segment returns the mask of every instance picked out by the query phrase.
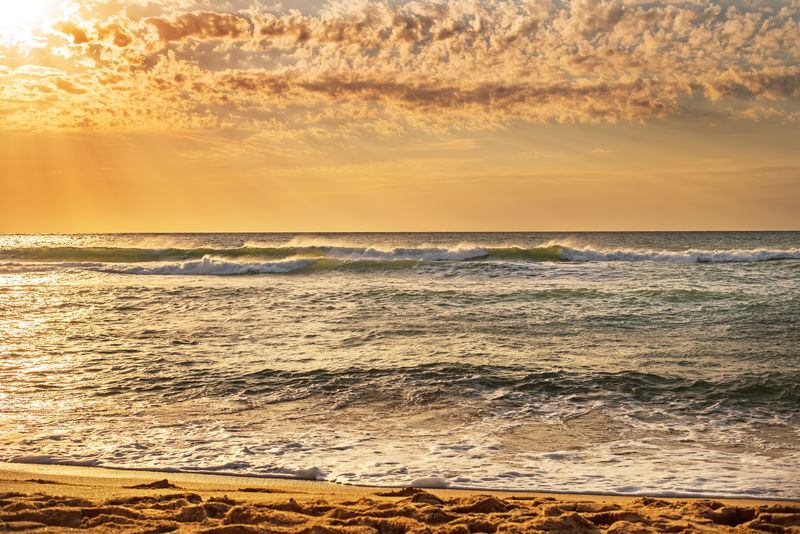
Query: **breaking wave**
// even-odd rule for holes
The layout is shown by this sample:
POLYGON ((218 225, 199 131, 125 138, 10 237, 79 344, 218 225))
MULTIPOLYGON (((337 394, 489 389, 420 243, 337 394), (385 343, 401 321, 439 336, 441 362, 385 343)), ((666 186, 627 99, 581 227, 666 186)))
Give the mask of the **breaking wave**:
POLYGON ((176 264, 168 264, 153 266, 137 266, 124 269, 108 269, 112 271, 130 274, 157 275, 240 275, 288 273, 306 267, 316 260, 310 259, 281 260, 270 262, 234 262, 222 260, 206 256, 202 259, 176 264))
POLYGON ((752 262, 800 259, 800 249, 778 250, 759 249, 753 250, 696 250, 676 251, 628 250, 599 251, 588 248, 574 249, 567 247, 560 247, 560 258, 572 261, 588 261, 655 262, 680 263, 715 263, 752 262))
POLYGON ((548 243, 537 247, 478 247, 474 246, 398 248, 339 246, 294 246, 225 248, 157 249, 106 247, 37 247, 0 250, 0 272, 45 271, 57 267, 148 275, 249 275, 258 274, 307 273, 333 270, 374 271, 410 269, 421 265, 446 262, 479 263, 485 266, 511 266, 539 262, 650 262, 673 263, 744 263, 800 259, 800 249, 772 250, 768 249, 700 250, 605 250, 588 247, 575 248, 559 244, 548 243))

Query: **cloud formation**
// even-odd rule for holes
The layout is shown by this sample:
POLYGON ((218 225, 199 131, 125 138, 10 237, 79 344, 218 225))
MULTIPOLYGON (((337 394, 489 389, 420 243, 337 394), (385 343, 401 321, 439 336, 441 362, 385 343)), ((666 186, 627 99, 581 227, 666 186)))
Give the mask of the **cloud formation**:
POLYGON ((391 130, 414 128, 439 129, 496 128, 515 120, 568 122, 645 121, 677 114, 706 113, 749 119, 796 120, 800 94, 800 5, 793 1, 778 8, 771 2, 685 2, 498 0, 413 1, 399 4, 380 1, 332 2, 305 11, 273 9, 266 4, 227 2, 227 11, 207 11, 187 0, 146 3, 133 0, 102 0, 75 10, 29 43, 0 46, 8 68, 0 72, 0 117, 7 128, 290 128, 392 124, 391 130), (46 75, 30 75, 30 65, 46 65, 54 71, 46 75))
POLYGON ((145 21, 156 27, 160 41, 179 41, 191 37, 199 39, 218 39, 222 38, 241 39, 250 37, 250 23, 246 18, 226 13, 204 12, 196 12, 183 14, 171 20, 167 20, 160 18, 150 18, 145 21))

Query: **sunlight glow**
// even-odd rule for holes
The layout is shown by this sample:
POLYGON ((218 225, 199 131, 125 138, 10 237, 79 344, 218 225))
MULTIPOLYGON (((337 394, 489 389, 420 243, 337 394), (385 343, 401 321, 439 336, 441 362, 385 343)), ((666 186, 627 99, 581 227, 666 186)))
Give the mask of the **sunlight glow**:
POLYGON ((34 30, 40 27, 47 21, 50 4, 52 0, 0 0, 0 43, 23 43, 32 39, 34 30))
POLYGON ((9 0, 2 0, 0 3, 0 31, 5 32, 28 27, 42 23, 46 14, 46 0, 27 0, 23 1, 9 0))

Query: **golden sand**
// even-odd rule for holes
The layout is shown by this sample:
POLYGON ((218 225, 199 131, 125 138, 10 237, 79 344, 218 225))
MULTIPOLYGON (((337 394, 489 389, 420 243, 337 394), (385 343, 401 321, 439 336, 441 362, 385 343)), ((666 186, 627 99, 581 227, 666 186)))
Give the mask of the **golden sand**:
POLYGON ((0 463, 0 532, 99 532, 132 533, 197 532, 210 534, 289 533, 302 534, 501 533, 527 533, 548 532, 571 533, 720 532, 800 532, 800 504, 791 502, 740 500, 670 499, 507 492, 479 492, 456 490, 389 489, 346 486, 320 482, 175 473, 161 473, 93 468, 0 463))

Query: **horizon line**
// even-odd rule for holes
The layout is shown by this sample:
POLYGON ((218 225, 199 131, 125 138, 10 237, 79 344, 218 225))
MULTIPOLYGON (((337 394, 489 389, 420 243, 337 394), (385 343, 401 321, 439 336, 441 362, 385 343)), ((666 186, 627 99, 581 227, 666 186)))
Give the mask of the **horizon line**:
POLYGON ((204 234, 459 234, 463 233, 478 234, 511 233, 773 233, 782 232, 787 233, 800 232, 800 228, 796 229, 735 229, 671 230, 667 229, 659 230, 551 230, 330 230, 272 230, 258 231, 250 230, 238 231, 234 230, 214 231, 95 231, 48 231, 28 232, 0 231, 0 235, 132 235, 167 234, 179 235, 204 234))

